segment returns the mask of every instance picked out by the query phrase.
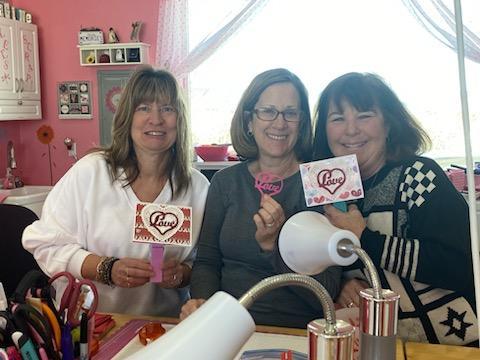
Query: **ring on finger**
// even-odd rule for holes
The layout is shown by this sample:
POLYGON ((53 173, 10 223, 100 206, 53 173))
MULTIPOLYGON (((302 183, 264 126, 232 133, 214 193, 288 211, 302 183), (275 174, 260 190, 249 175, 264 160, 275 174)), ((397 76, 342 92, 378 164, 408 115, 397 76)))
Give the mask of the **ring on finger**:
POLYGON ((355 305, 353 301, 352 301, 346 306, 349 308, 351 308, 355 305))
POLYGON ((177 278, 176 274, 174 274, 173 277, 173 281, 175 282, 177 278))
POLYGON ((275 222, 273 221, 272 223, 268 223, 267 222, 266 227, 269 227, 270 228, 271 226, 272 228, 275 222))
POLYGON ((128 289, 130 286, 130 280, 129 282, 130 279, 128 275, 127 276, 126 281, 128 289))

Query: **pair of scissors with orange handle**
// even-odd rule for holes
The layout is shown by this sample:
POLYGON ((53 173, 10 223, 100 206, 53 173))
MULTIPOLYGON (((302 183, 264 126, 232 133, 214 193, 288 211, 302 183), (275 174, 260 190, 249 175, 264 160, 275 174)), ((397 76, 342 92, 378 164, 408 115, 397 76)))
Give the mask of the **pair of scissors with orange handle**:
POLYGON ((77 280, 70 272, 61 272, 54 275, 50 280, 50 285, 56 281, 64 278, 67 282, 67 285, 61 298, 60 305, 58 312, 63 315, 67 309, 67 318, 63 320, 68 322, 74 328, 80 324, 81 314, 85 312, 89 320, 94 314, 98 305, 98 293, 96 287, 92 281, 88 279, 77 280), (87 302, 87 306, 83 305, 87 302))

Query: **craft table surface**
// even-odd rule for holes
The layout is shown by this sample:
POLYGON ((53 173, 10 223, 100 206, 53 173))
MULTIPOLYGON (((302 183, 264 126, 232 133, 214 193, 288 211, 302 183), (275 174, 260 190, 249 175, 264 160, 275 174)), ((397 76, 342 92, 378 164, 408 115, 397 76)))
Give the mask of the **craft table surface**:
POLYGON ((480 349, 467 347, 431 344, 409 342, 405 342, 405 354, 407 360, 458 360, 462 359, 475 360, 480 360, 480 349))
MULTIPOLYGON (((243 350, 247 349, 274 348, 284 348, 290 346, 291 349, 308 353, 307 330, 290 328, 267 326, 256 326, 256 332, 249 340, 243 350), (266 344, 268 347, 262 346, 266 344)), ((116 325, 103 341, 107 341, 114 333, 129 321, 133 319, 149 319, 159 321, 163 324, 176 324, 180 320, 173 318, 152 317, 121 314, 112 314, 115 321, 116 325)), ((397 360, 405 360, 403 343, 397 339, 397 360)), ((125 352, 122 351, 114 359, 122 359, 125 352)), ((127 346, 131 348, 135 348, 136 344, 129 343, 127 346)), ((127 351, 128 355, 131 355, 131 351, 127 351)))

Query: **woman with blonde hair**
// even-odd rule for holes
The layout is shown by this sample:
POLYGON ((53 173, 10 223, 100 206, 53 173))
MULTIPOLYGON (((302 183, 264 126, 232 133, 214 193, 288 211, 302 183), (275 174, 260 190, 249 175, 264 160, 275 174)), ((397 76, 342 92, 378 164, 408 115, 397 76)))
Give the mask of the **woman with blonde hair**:
POLYGON ((208 186, 207 178, 191 167, 190 131, 186 108, 177 81, 169 72, 144 66, 134 72, 123 91, 114 119, 111 145, 103 149, 96 149, 77 162, 52 189, 45 203, 41 219, 27 228, 23 236, 23 246, 32 253, 43 271, 50 276, 61 271, 70 271, 75 277, 96 280, 100 296, 99 311, 170 316, 178 316, 181 304, 188 298, 188 287, 193 256, 192 250, 197 240, 201 225, 208 186), (150 279, 154 274, 153 267, 149 260, 151 247, 146 244, 132 243, 137 203, 167 204, 192 207, 192 247, 165 246, 162 283, 151 283, 150 279))

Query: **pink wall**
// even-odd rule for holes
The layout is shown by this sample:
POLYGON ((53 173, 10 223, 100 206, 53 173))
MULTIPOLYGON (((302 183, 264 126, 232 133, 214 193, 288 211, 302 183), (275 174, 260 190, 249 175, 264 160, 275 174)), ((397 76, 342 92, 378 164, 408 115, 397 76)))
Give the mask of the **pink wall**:
POLYGON ((33 21, 38 27, 39 38, 40 68, 43 120, 0 121, 0 177, 4 176, 6 164, 6 143, 10 140, 14 141, 18 167, 17 172, 27 184, 50 184, 48 160, 44 154, 48 152, 47 145, 41 144, 36 137, 36 131, 42 124, 49 124, 54 130, 55 136, 51 144, 52 161, 55 165, 52 170, 54 183, 66 172, 73 163, 73 159, 68 157, 67 150, 63 143, 65 137, 72 137, 77 142, 77 152, 80 157, 90 148, 99 143, 99 133, 97 79, 97 70, 124 70, 133 67, 121 66, 103 66, 81 67, 79 63, 79 54, 77 46, 78 31, 83 27, 97 27, 103 30, 105 38, 110 27, 116 30, 121 42, 129 42, 132 22, 139 20, 143 22, 140 41, 150 44, 150 63, 153 63, 156 47, 159 0, 145 0, 133 2, 129 0, 93 0, 71 1, 44 0, 40 1, 22 0, 10 0, 11 5, 24 9, 32 14, 33 21), (56 85, 59 81, 88 80, 92 85, 93 120, 62 120, 58 118, 56 85))

